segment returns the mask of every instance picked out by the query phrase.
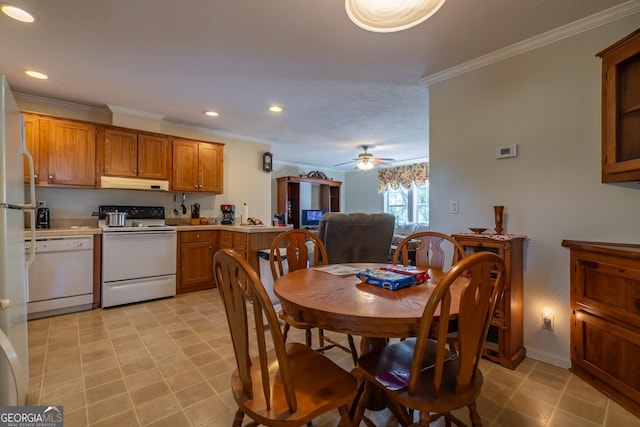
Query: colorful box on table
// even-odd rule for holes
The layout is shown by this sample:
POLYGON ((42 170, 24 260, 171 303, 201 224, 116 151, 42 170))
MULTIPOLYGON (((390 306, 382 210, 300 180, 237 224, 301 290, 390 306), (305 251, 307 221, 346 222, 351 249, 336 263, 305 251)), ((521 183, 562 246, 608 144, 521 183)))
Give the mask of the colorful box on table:
POLYGON ((416 283, 416 278, 413 276, 380 269, 372 270, 368 269, 356 274, 356 275, 362 282, 383 288, 393 290, 404 288, 412 285, 416 283))
POLYGON ((419 284, 427 281, 430 277, 427 270, 418 268, 414 266, 406 266, 400 265, 391 264, 381 267, 381 269, 401 274, 412 276, 416 278, 415 284, 419 284))

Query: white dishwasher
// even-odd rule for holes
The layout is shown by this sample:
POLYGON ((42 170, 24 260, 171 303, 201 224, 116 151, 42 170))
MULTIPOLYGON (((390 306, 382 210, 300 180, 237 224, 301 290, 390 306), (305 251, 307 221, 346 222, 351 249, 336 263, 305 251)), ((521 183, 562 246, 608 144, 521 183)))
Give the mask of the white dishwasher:
MULTIPOLYGON (((32 319, 91 309, 93 301, 93 235, 78 235, 76 236, 67 236, 40 238, 36 239, 35 260, 29 269, 29 297, 27 307, 28 319, 32 319)), ((24 244, 27 252, 31 243, 29 241, 24 244)))

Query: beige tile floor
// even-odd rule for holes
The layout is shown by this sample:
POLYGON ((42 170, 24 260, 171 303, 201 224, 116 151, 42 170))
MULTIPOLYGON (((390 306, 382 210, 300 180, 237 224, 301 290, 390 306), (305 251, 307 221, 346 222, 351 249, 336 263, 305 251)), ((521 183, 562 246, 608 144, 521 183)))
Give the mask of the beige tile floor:
MULTIPOLYGON (((229 388, 229 378, 234 362, 224 311, 216 289, 183 295, 173 298, 102 310, 96 310, 29 321, 30 379, 27 405, 64 405, 65 427, 80 426, 230 426, 235 407, 229 388)), ((484 426, 503 427, 547 426, 551 427, 640 426, 640 420, 566 370, 527 358, 516 370, 512 371, 484 360, 481 365, 486 380, 478 404, 484 426)), ((350 355, 334 348, 326 354, 348 370, 352 368, 350 355)), ((395 420, 387 411, 367 414, 379 426, 396 426, 395 420)), ((313 421, 315 425, 332 426, 337 424, 337 412, 313 421)), ((289 338, 303 342, 303 334, 295 330, 289 338)))

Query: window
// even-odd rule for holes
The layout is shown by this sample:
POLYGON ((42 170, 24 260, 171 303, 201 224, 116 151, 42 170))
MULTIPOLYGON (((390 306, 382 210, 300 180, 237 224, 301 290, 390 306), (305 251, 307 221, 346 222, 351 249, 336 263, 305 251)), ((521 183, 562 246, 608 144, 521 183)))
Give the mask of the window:
POLYGON ((429 183, 427 180, 423 187, 416 187, 415 183, 412 183, 410 188, 406 189, 401 186, 395 191, 390 186, 385 193, 384 202, 384 211, 395 215, 397 223, 415 222, 421 224, 428 225, 429 221, 428 211, 429 205, 429 198, 428 194, 429 188, 429 183))

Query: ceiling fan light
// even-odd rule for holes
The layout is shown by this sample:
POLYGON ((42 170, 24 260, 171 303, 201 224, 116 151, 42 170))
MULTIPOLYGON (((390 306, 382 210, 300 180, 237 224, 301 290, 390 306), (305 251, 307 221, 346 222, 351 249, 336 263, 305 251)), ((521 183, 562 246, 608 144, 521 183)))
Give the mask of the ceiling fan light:
POLYGON ((437 12, 446 0, 345 0, 345 8, 348 16, 358 26, 366 30, 374 32, 392 32, 404 30, 420 24, 437 12))
POLYGON ((373 168, 374 167, 373 163, 372 163, 367 160, 362 160, 357 163, 356 164, 356 168, 362 170, 369 170, 373 168))

